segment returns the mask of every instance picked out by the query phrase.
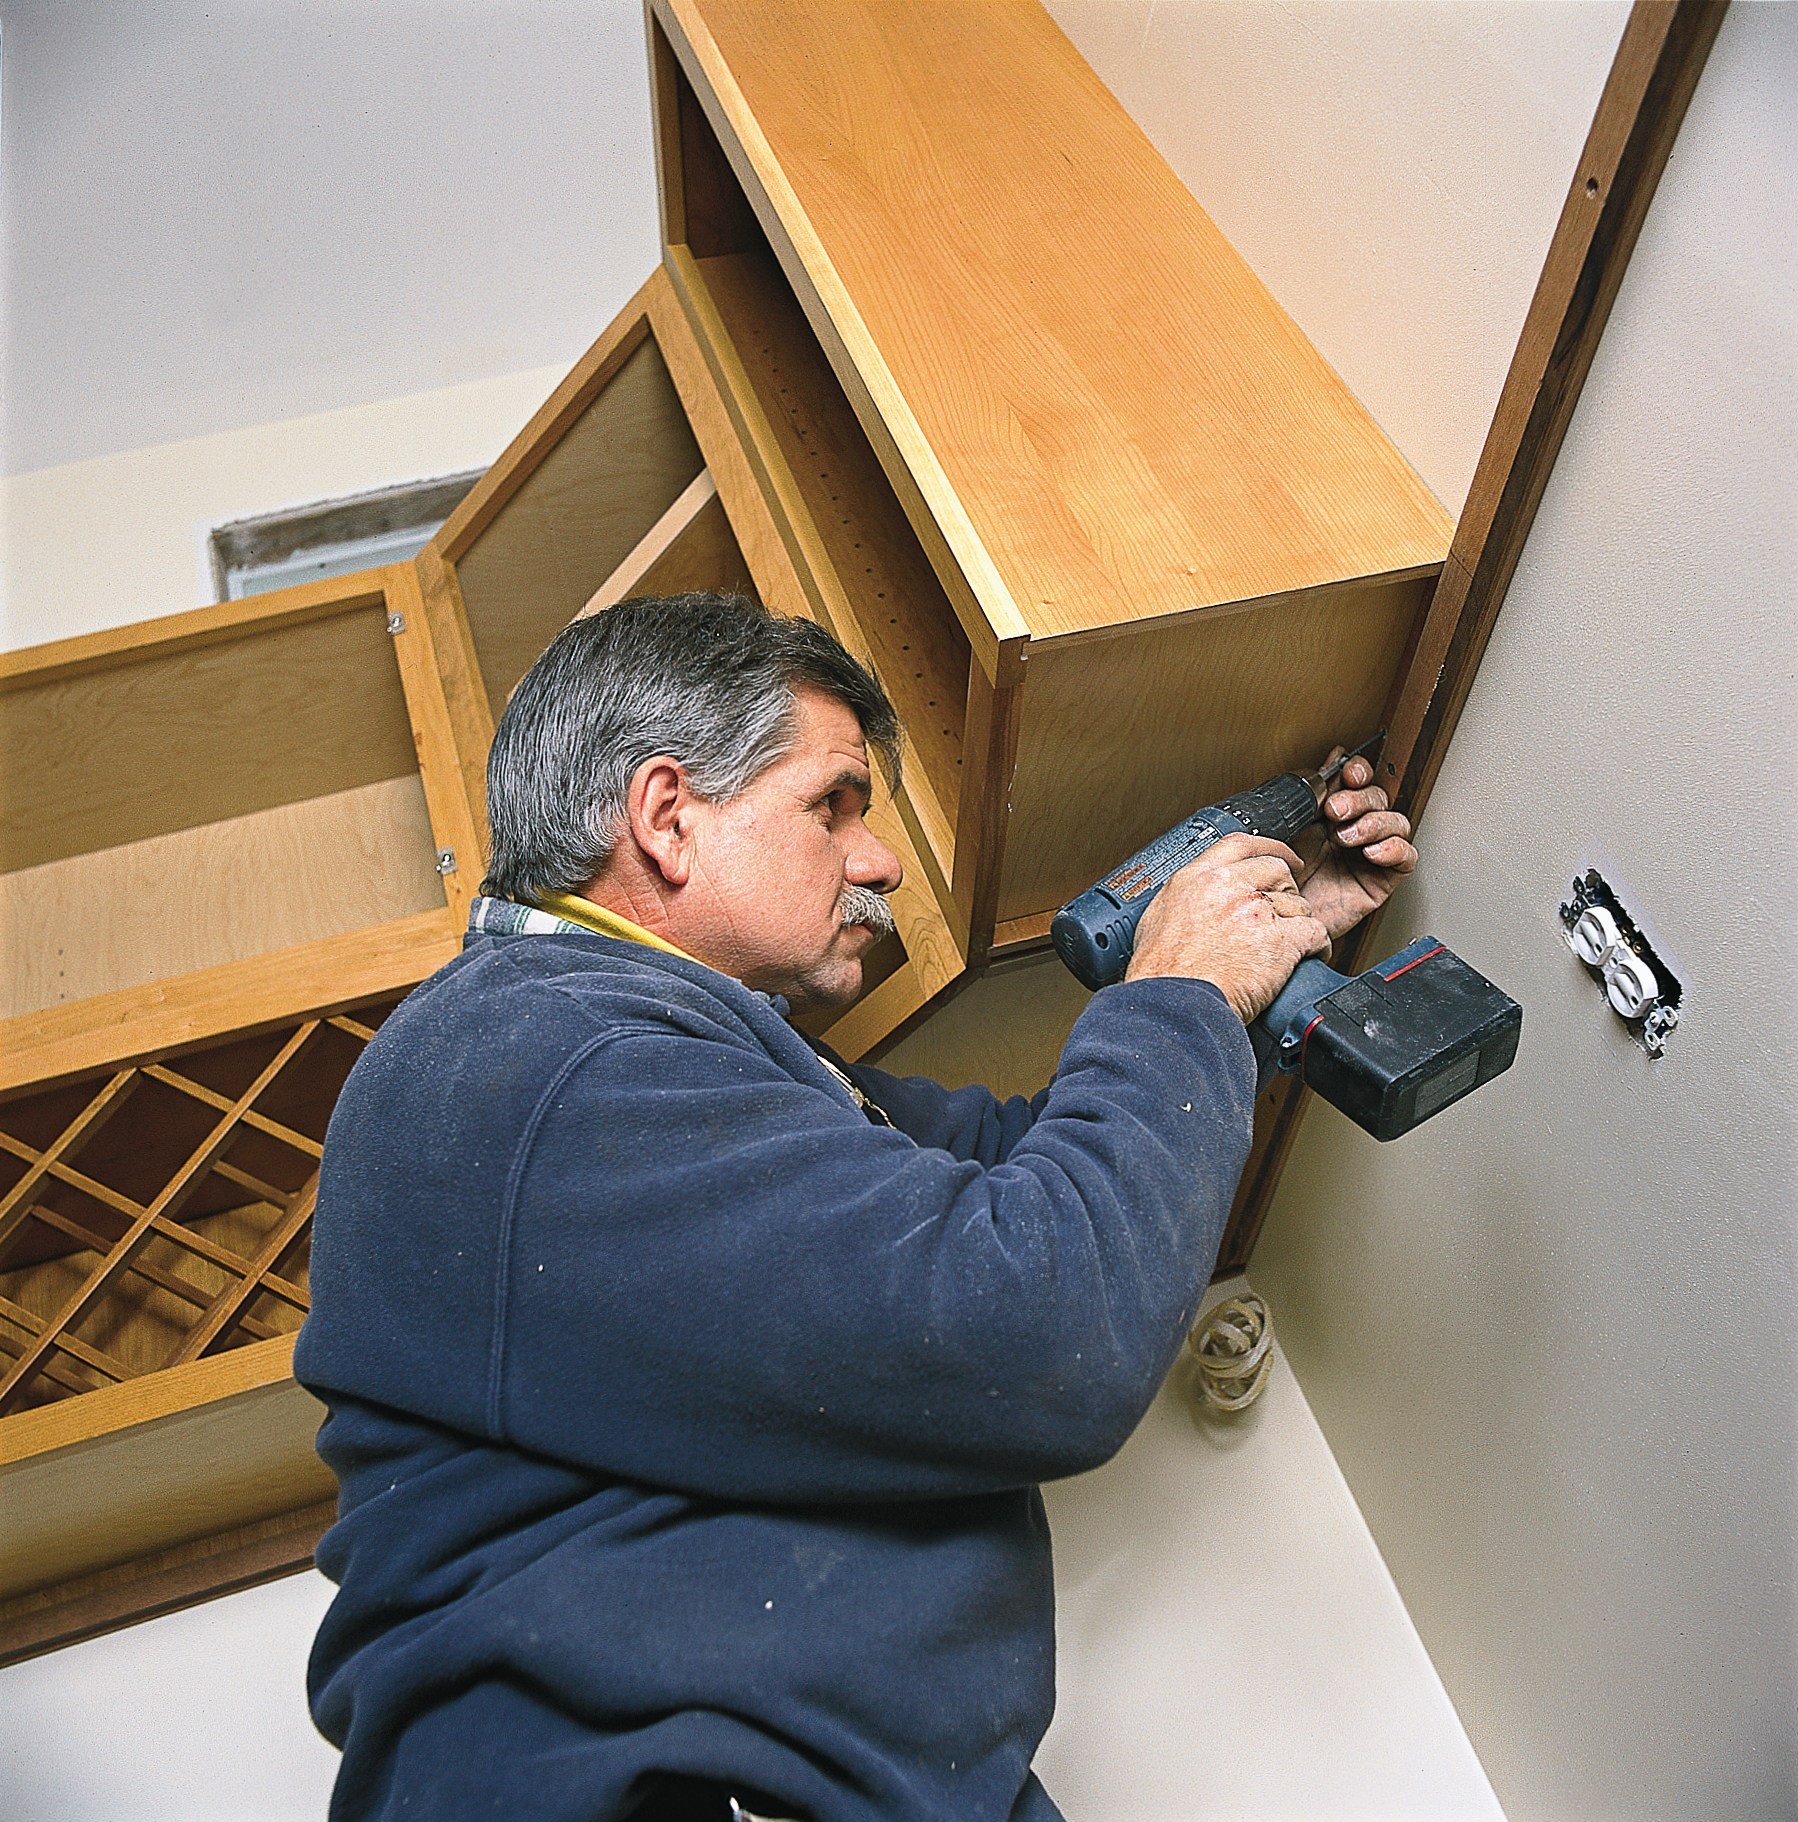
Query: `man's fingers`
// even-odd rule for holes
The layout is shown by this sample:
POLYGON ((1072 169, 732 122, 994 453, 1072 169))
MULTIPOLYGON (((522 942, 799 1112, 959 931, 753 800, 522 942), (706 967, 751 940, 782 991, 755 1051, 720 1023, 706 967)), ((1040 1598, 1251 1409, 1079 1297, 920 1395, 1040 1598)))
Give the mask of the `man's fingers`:
POLYGON ((1310 914, 1310 906, 1298 884, 1289 877, 1257 888, 1257 895, 1267 900, 1283 916, 1310 914))
POLYGON ((1331 821, 1339 823, 1348 822, 1369 812, 1384 811, 1389 808, 1389 800, 1385 790, 1377 785, 1361 789, 1341 790, 1334 793, 1325 801, 1325 813, 1331 821))
POLYGON ((1198 857, 1198 864, 1209 860, 1217 865, 1226 866, 1251 857, 1271 856, 1282 861, 1296 874, 1303 864, 1298 854, 1286 844, 1269 838, 1244 834, 1232 834, 1224 837, 1198 857))
POLYGON ((1333 837, 1338 844, 1345 847, 1368 849, 1371 845, 1397 838, 1408 838, 1411 832, 1411 823, 1402 813, 1383 809, 1368 813, 1334 830, 1333 837))
POLYGON ((1408 873, 1416 868, 1418 861, 1417 849, 1408 841, 1396 836, 1366 847, 1362 851, 1368 859, 1394 873, 1408 873))
POLYGON ((1253 855, 1219 870, 1230 883, 1253 891, 1270 892, 1296 888, 1296 877, 1291 866, 1277 855, 1253 855))

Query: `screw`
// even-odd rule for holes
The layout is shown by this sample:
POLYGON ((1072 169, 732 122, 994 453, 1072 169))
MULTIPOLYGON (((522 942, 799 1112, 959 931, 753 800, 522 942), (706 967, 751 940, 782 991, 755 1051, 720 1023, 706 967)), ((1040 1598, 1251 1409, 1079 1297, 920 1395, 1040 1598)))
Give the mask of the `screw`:
POLYGON ((457 871, 457 859, 454 849, 445 847, 439 850, 436 857, 435 866, 438 873, 446 876, 457 871))
POLYGON ((386 631, 391 635, 396 636, 406 630, 406 622, 403 614, 396 612, 389 615, 386 621, 386 631))

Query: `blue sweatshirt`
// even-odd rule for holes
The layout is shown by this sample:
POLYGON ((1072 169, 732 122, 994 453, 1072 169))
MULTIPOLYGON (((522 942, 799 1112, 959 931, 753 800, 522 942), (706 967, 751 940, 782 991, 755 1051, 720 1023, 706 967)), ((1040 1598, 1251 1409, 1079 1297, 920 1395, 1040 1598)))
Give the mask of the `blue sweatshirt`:
POLYGON ((1255 1065, 1244 1029, 1212 985, 1162 978, 1102 990, 1077 1021, 1051 1086, 1030 1102, 854 1070, 894 1125, 876 1125, 768 998, 698 963, 601 935, 483 936, 405 1001, 366 1048, 336 1105, 325 1150, 298 1375, 329 1407, 318 1446, 341 1483, 340 1515, 317 1556, 339 1590, 315 1644, 309 1683, 317 1725, 343 1752, 332 1817, 575 1822, 651 1814, 664 1775, 717 1780, 756 1811, 828 1822, 1050 1822, 1058 1813, 1029 1768, 1054 1706, 1051 1552, 1038 1482, 1096 1467, 1122 1447, 1168 1370, 1206 1284, 1249 1139, 1255 1065))

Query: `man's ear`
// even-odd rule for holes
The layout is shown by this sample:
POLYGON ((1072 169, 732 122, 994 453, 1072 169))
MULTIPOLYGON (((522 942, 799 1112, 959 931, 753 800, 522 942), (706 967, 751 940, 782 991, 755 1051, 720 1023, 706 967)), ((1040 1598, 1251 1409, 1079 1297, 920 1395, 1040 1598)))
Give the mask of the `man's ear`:
POLYGON ((670 886, 679 887, 689 882, 693 861, 694 809, 697 801, 690 788, 684 766, 668 755, 657 755, 641 764, 632 777, 626 802, 629 830, 646 863, 670 886))

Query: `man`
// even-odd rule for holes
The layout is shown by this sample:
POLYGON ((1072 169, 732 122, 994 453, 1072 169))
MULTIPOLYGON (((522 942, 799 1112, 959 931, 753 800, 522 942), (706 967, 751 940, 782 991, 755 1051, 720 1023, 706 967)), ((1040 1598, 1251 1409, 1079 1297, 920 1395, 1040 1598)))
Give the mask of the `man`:
POLYGON ((1297 965, 1381 899, 1416 856, 1363 762, 1329 806, 1336 855, 1299 890, 1288 849, 1232 837, 1174 878, 1144 918, 1129 980, 1092 998, 1046 1091, 1027 1102, 844 1067, 806 1043, 787 1013, 851 1001, 901 868, 866 824, 874 753, 894 769, 899 728, 879 684, 822 630, 730 598, 630 602, 566 629, 518 686, 489 759, 492 870, 463 955, 414 992, 371 1042, 340 1097, 326 1149, 299 1375, 330 1407, 319 1446, 342 1483, 341 1515, 317 1559, 341 1590, 318 1636, 310 1680, 317 1723, 344 1751, 333 1816, 568 1820, 776 1815, 825 1822, 1048 1822, 1058 1813, 1029 1768, 1052 1709, 1053 1589, 1039 1482, 1103 1463, 1129 1436, 1172 1361, 1207 1279, 1248 1143, 1255 1068, 1244 1028, 1297 965))

